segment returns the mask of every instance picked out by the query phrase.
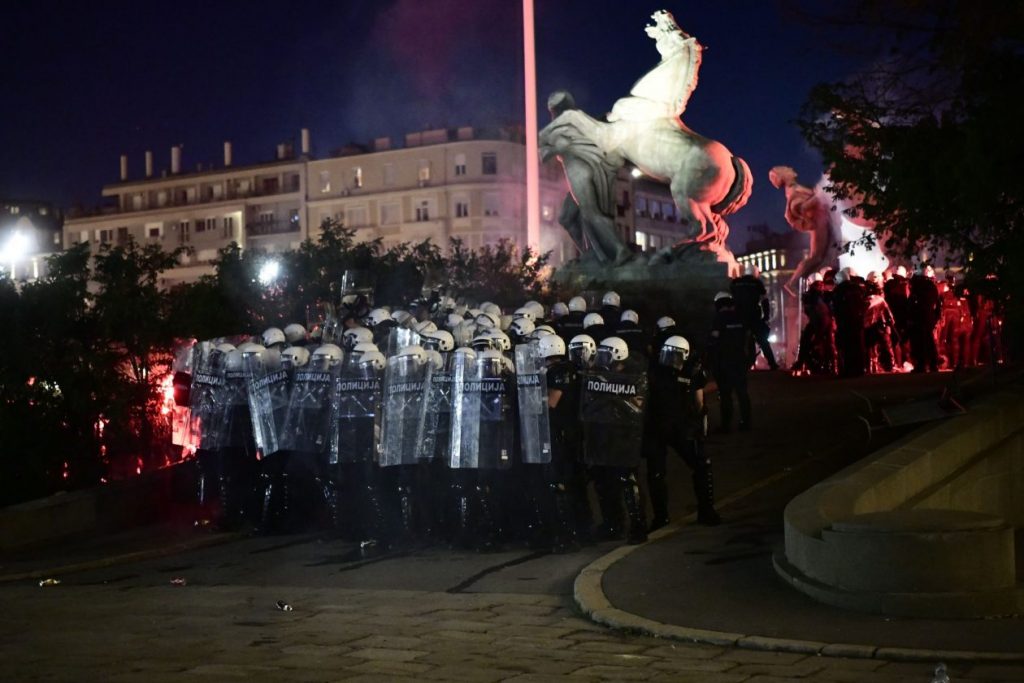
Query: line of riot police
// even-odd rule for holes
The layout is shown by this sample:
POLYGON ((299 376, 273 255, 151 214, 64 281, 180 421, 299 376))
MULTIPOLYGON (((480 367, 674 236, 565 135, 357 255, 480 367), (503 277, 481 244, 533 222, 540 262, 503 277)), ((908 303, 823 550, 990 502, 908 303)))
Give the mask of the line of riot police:
MULTIPOLYGON (((192 349, 189 436, 198 451, 200 501, 221 527, 236 527, 248 520, 264 534, 291 530, 317 519, 367 552, 429 539, 481 551, 518 541, 539 549, 565 551, 594 538, 644 542, 648 531, 636 478, 641 459, 646 456, 655 528, 668 523, 664 460, 667 446, 674 448, 693 469, 700 521, 715 524, 710 463, 702 447, 707 422, 700 394, 706 377, 681 335, 663 336, 650 367, 636 349, 650 353, 633 311, 618 312, 618 296, 608 293, 600 319, 579 315, 579 301, 554 308, 549 326, 542 305, 530 301, 508 317, 493 303, 471 310, 445 298, 404 311, 376 308, 314 325, 311 335, 299 324, 266 330, 258 341, 196 343, 192 349), (587 488, 593 483, 602 521, 594 530, 587 488), (648 410, 649 382, 670 397, 648 410), (572 333, 576 317, 582 318, 579 334, 572 333)), ((658 324, 671 333, 669 318, 658 324)))

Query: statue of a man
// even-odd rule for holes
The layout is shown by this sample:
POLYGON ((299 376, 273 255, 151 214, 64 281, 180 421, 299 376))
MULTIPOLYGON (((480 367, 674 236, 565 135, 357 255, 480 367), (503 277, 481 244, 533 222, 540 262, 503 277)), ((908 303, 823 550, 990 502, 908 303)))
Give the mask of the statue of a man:
MULTIPOLYGON (((570 127, 549 125, 539 133, 541 159, 545 162, 556 155, 563 167, 570 189, 561 208, 559 220, 584 256, 590 256, 601 263, 618 265, 633 258, 633 254, 618 235, 614 221, 615 211, 614 185, 618 168, 622 166, 624 160, 615 153, 606 153, 596 144, 570 127)), ((550 94, 548 106, 553 119, 563 112, 576 109, 573 97, 568 91, 560 90, 550 94)))
POLYGON ((794 230, 810 234, 810 247, 808 255, 797 265, 792 276, 785 286, 788 291, 793 292, 793 285, 800 279, 821 268, 826 260, 831 242, 830 205, 827 200, 811 188, 798 184, 796 170, 786 166, 776 166, 769 171, 769 180, 774 187, 785 190, 786 202, 785 219, 794 230))

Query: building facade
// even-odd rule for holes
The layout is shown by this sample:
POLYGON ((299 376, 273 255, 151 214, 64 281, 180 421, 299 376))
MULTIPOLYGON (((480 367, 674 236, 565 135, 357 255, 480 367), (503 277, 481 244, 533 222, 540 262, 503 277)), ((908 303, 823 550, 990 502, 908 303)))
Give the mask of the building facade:
MULTIPOLYGON (((143 178, 129 179, 127 158, 122 155, 120 181, 103 187, 104 209, 72 213, 63 228, 63 247, 88 241, 96 251, 106 244, 157 243, 169 251, 180 246, 192 247, 176 268, 164 274, 161 285, 169 286, 212 274, 218 250, 234 242, 246 249, 259 249, 271 253, 297 248, 304 239, 316 239, 323 221, 329 219, 355 232, 357 241, 380 240, 383 248, 429 240, 444 248, 456 237, 472 250, 504 240, 526 245, 525 146, 521 128, 487 130, 465 128, 428 130, 407 134, 400 144, 383 137, 366 146, 349 145, 320 160, 310 157, 308 131, 303 130, 298 155, 287 145, 279 145, 274 161, 244 166, 232 165, 231 143, 225 143, 223 166, 183 172, 180 147, 171 148, 170 169, 154 174, 152 153, 146 152, 143 178)), ((682 234, 667 186, 624 169, 619 175, 616 192, 617 225, 624 240, 641 251, 670 245, 682 234)), ((567 191, 560 164, 552 162, 540 168, 540 252, 550 251, 554 267, 579 255, 575 246, 556 220, 567 191)))
POLYGON ((10 278, 18 282, 30 282, 44 276, 46 272, 46 259, 52 254, 61 250, 63 242, 62 231, 64 217, 62 212, 48 202, 7 199, 0 199, 0 277, 10 278))

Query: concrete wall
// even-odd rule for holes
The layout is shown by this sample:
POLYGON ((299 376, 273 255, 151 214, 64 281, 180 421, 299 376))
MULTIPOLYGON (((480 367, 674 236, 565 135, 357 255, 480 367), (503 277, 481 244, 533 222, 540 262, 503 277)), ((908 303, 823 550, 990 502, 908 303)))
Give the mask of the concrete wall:
POLYGON ((893 614, 964 616, 1024 612, 1024 595, 1015 579, 1014 527, 1024 523, 1024 393, 1019 388, 1000 392, 971 407, 969 414, 950 419, 900 441, 820 483, 794 499, 784 511, 785 555, 775 557, 776 569, 790 584, 822 601, 855 609, 893 614))

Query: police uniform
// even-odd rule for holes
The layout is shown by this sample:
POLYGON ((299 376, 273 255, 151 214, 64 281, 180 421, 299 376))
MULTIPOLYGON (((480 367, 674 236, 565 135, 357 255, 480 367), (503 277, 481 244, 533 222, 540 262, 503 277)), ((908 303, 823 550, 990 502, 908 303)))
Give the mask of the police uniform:
POLYGON ((744 322, 733 306, 727 305, 717 311, 713 322, 709 350, 711 361, 711 369, 718 385, 721 402, 721 431, 729 431, 732 425, 733 409, 732 396, 737 395, 740 411, 740 429, 749 429, 751 422, 751 405, 747 387, 747 373, 753 361, 753 352, 752 339, 744 322))
POLYGON ((556 494, 556 506, 569 504, 571 511, 556 508, 556 513, 565 520, 574 538, 588 539, 592 520, 587 493, 588 478, 582 459, 582 434, 579 421, 580 387, 580 376, 574 364, 566 358, 559 358, 548 366, 546 375, 548 391, 561 391, 561 396, 557 404, 549 409, 552 450, 551 472, 553 481, 562 487, 556 494))
POLYGON ((648 408, 644 439, 644 453, 647 463, 647 479, 654 516, 651 526, 651 531, 668 523, 668 496, 666 480, 666 463, 667 447, 675 450, 691 469, 695 496, 698 503, 698 521, 705 523, 717 523, 718 519, 713 506, 713 484, 711 462, 705 452, 704 443, 706 420, 706 412, 697 402, 695 394, 704 388, 708 381, 707 373, 699 361, 692 357, 679 369, 659 364, 650 371, 650 385, 652 400, 648 408))

